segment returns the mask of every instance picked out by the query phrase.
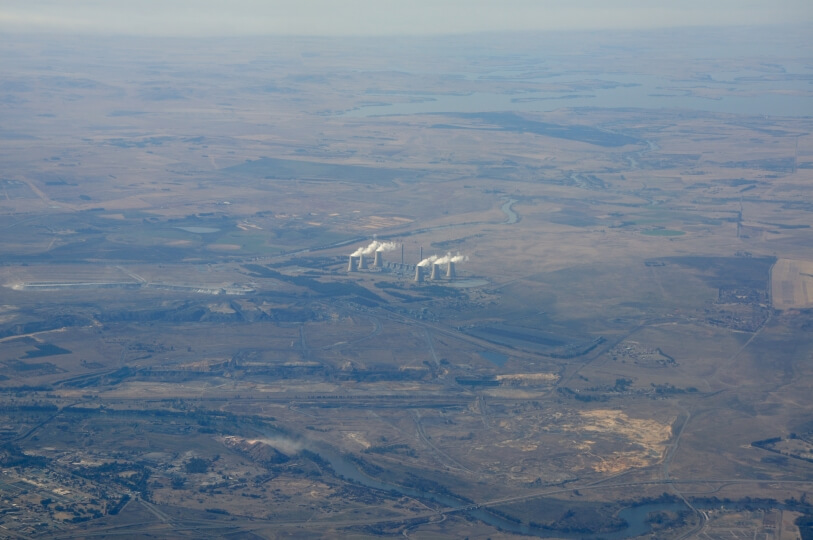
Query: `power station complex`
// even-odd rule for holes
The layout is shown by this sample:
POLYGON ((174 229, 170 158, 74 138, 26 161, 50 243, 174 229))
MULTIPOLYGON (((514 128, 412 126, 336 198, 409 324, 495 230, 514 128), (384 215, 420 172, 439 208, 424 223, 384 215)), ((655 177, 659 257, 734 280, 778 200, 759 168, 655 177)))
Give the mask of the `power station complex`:
MULTIPOLYGON (((397 249, 399 245, 392 242, 380 242, 375 240, 367 246, 359 248, 349 256, 347 272, 362 271, 371 269, 368 260, 372 255, 372 269, 385 269, 401 273, 414 272, 414 281, 420 283, 427 279, 435 281, 444 280, 452 280, 456 278, 456 263, 469 260, 466 255, 448 253, 443 256, 433 255, 427 258, 423 258, 416 264, 389 262, 384 262, 384 253, 397 249)), ((400 245, 402 262, 403 260, 403 245, 400 245)))

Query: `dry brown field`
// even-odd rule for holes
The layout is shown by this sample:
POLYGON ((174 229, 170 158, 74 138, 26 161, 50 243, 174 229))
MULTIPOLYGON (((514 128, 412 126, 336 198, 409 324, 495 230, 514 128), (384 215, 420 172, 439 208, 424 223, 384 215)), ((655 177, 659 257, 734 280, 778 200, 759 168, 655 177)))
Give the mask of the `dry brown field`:
POLYGON ((57 37, 41 42, 20 37, 0 43, 6 80, 0 88, 0 524, 10 537, 152 536, 183 538, 443 537, 456 538, 797 538, 796 518, 810 515, 813 369, 811 227, 813 164, 813 115, 724 109, 730 103, 802 102, 810 96, 809 50, 794 58, 739 55, 680 60, 652 37, 567 37, 579 56, 539 52, 562 45, 549 37, 493 36, 493 52, 462 36, 418 47, 413 43, 256 39, 223 46, 198 41, 99 43, 57 37), (414 280, 421 258, 458 256, 455 278, 414 280), (376 242, 392 242, 381 267, 348 270, 349 255, 376 242), (609 92, 631 96, 620 103, 604 102, 609 92))
POLYGON ((778 309, 803 309, 810 308, 813 304, 813 262, 808 261, 780 259, 773 268, 771 286, 773 305, 778 309))

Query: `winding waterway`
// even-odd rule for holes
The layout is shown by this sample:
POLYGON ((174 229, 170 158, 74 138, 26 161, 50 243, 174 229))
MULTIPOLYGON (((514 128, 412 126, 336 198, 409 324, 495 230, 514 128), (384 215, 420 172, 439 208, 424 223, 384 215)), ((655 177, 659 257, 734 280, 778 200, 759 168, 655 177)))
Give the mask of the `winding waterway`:
POLYGON ((560 538, 594 540, 602 539, 609 540, 622 540, 642 535, 650 531, 651 527, 646 521, 650 513, 660 511, 676 512, 689 509, 682 503, 663 503, 649 504, 626 508, 620 511, 619 517, 627 523, 626 527, 616 531, 593 534, 561 531, 553 529, 546 529, 512 521, 492 513, 486 509, 449 495, 427 492, 374 478, 366 474, 348 457, 323 444, 311 442, 304 442, 304 446, 329 464, 336 474, 345 479, 372 489, 398 493, 400 495, 434 502, 448 508, 439 510, 437 514, 443 514, 459 512, 502 530, 518 534, 543 538, 560 538))
POLYGON ((505 201, 501 208, 506 215, 505 224, 516 224, 520 219, 519 215, 512 209, 513 204, 519 201, 514 199, 504 198, 503 200, 505 201))

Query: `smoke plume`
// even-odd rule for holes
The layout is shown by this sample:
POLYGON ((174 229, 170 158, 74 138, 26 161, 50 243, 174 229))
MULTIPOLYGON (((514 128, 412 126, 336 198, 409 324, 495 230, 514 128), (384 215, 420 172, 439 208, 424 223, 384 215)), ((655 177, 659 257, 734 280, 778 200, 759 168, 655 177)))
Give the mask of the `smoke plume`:
POLYGON ((433 255, 431 256, 426 258, 421 261, 416 265, 420 267, 424 267, 428 266, 438 260, 439 257, 437 255, 433 255))
POLYGON ((272 447, 286 455, 293 455, 298 453, 303 449, 303 445, 294 440, 282 437, 275 437, 271 438, 262 438, 255 441, 257 441, 272 447))
POLYGON ((356 257, 363 255, 366 256, 374 254, 376 251, 385 252, 396 250, 399 245, 393 242, 381 242, 374 239, 370 244, 359 248, 350 255, 356 257))
POLYGON ((446 264, 450 262, 456 263, 460 262, 464 262, 469 260, 468 256, 458 253, 454 255, 450 252, 447 252, 445 256, 439 257, 434 255, 418 263, 418 266, 426 266, 432 263, 437 264, 446 264))

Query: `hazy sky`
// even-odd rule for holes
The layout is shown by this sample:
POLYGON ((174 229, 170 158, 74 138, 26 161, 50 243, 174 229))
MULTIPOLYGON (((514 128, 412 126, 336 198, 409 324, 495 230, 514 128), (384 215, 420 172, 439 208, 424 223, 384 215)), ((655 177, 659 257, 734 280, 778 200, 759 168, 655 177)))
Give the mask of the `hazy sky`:
POLYGON ((450 0, 87 0, 0 0, 0 28, 7 30, 32 31, 57 31, 126 34, 189 35, 303 34, 308 35, 370 35, 462 33, 486 31, 621 28, 649 28, 684 26, 813 23, 813 0, 450 0))

